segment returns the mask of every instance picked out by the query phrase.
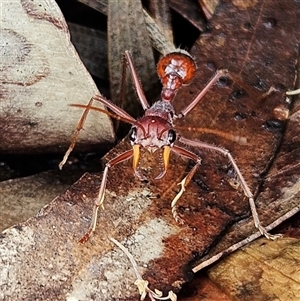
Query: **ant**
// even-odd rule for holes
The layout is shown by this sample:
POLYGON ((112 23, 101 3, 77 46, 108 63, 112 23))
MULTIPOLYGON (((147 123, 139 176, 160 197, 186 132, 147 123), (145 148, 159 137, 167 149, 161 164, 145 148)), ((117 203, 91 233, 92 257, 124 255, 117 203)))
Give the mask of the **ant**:
POLYGON ((129 51, 125 51, 125 62, 129 67, 134 86, 140 103, 144 111, 144 116, 137 119, 134 118, 122 109, 100 95, 93 96, 87 105, 75 104, 71 106, 86 108, 78 124, 70 146, 59 166, 61 170, 74 147, 81 129, 82 129, 89 110, 96 110, 128 123, 132 125, 128 135, 132 148, 118 155, 106 163, 99 192, 94 204, 91 224, 87 232, 80 240, 81 244, 87 241, 96 228, 98 210, 100 206, 103 207, 108 171, 117 164, 129 159, 133 157, 133 169, 136 176, 141 179, 142 178, 137 169, 140 158, 140 149, 143 148, 153 153, 159 149, 163 149, 163 171, 154 179, 162 179, 168 170, 170 151, 192 160, 196 163, 194 166, 179 184, 181 187, 179 192, 172 201, 171 206, 173 216, 178 223, 183 223, 176 210, 176 205, 201 163, 201 158, 194 153, 180 146, 176 145, 176 141, 193 147, 206 149, 218 152, 226 157, 233 167, 245 195, 248 198, 255 226, 267 239, 275 239, 279 235, 270 235, 261 224, 256 208, 253 195, 233 157, 227 149, 213 145, 200 141, 191 140, 183 137, 178 134, 173 123, 174 120, 182 118, 190 112, 200 101, 211 87, 217 82, 220 77, 228 74, 227 70, 218 70, 205 87, 196 97, 193 101, 178 114, 176 114, 172 103, 179 89, 185 84, 189 83, 194 77, 196 69, 196 65, 192 57, 185 51, 181 50, 179 51, 170 53, 161 58, 157 66, 157 72, 162 84, 161 99, 150 106, 146 98, 134 67, 129 51), (112 112, 92 106, 94 101, 98 101, 108 107, 112 112))

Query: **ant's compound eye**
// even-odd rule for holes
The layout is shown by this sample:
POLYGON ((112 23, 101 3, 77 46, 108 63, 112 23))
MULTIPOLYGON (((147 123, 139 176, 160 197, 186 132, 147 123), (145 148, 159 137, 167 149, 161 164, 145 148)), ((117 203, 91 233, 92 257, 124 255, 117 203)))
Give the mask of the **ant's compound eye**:
POLYGON ((129 138, 132 143, 134 143, 136 141, 137 135, 137 129, 136 127, 132 127, 129 132, 129 138))
POLYGON ((168 141, 171 145, 172 144, 175 142, 176 138, 176 132, 174 130, 170 129, 168 133, 168 141))

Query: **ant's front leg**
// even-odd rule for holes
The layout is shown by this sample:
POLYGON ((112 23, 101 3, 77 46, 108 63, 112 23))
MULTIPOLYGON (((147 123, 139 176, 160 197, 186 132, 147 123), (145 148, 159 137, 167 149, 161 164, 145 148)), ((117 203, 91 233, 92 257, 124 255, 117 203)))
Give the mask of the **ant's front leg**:
POLYGON ((85 234, 79 241, 81 243, 85 243, 90 237, 94 231, 95 231, 97 222, 98 210, 100 206, 103 208, 103 204, 105 195, 105 190, 107 181, 108 173, 109 168, 110 168, 121 162, 122 162, 132 157, 133 153, 133 150, 131 149, 119 155, 108 162, 106 163, 100 188, 98 194, 97 199, 96 197, 93 209, 92 218, 88 231, 85 234))
POLYGON ((176 145, 175 144, 172 148, 172 152, 173 151, 179 155, 187 158, 192 160, 196 162, 196 164, 192 169, 184 178, 180 183, 177 184, 181 186, 181 188, 179 192, 172 201, 171 206, 173 216, 176 222, 183 224, 184 222, 180 217, 177 211, 177 203, 180 198, 184 192, 186 187, 189 183, 193 177, 197 169, 200 165, 201 164, 201 160, 196 154, 176 145))

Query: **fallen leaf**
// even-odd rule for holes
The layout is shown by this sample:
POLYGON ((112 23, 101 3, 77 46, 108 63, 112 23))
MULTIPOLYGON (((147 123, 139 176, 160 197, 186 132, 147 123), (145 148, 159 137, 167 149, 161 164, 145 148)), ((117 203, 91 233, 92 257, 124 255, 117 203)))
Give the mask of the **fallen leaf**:
POLYGON ((62 193, 73 183, 80 177, 81 171, 73 172, 47 171, 31 176, 18 178, 0 182, 1 199, 0 206, 0 232, 14 225, 25 221, 31 217, 37 215, 40 209, 51 202, 56 196, 62 193))
MULTIPOLYGON (((0 153, 21 153, 54 152, 61 151, 61 147, 67 148, 70 141, 71 134, 74 130, 82 112, 69 107, 68 104, 75 102, 85 104, 95 94, 99 92, 79 58, 72 44, 71 44, 67 25, 55 1, 37 3, 19 0, 10 3, 6 1, 2 4, 1 36, 2 48, 1 52, 2 60, 1 69, 1 108, 0 112, 1 134, 1 140, 0 153)), ((105 114, 101 116, 92 112, 85 126, 86 131, 80 137, 77 149, 97 144, 110 145, 114 142, 114 134, 111 122, 105 114)))
POLYGON ((264 239, 260 239, 252 243, 247 247, 229 256, 209 270, 209 276, 227 296, 234 300, 248 301, 253 300, 271 300, 296 301, 300 299, 300 267, 299 263, 300 253, 300 240, 291 238, 283 238, 275 241, 268 241, 264 239))

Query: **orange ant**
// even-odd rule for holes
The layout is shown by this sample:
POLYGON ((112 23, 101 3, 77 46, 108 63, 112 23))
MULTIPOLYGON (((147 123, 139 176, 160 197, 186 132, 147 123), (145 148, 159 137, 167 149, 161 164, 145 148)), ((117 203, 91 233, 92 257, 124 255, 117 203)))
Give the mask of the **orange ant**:
POLYGON ((154 179, 161 179, 166 173, 168 168, 170 152, 172 151, 178 155, 185 157, 194 161, 195 165, 184 178, 180 183, 181 188, 179 192, 172 201, 171 205, 173 216, 177 222, 182 222, 176 210, 176 204, 201 163, 201 158, 194 153, 182 147, 175 145, 177 141, 190 146, 198 148, 202 148, 218 152, 227 157, 234 169, 245 195, 248 197, 251 210, 255 225, 266 238, 274 239, 278 236, 269 234, 261 224, 256 208, 253 195, 248 186, 239 168, 229 151, 223 148, 200 141, 196 141, 185 138, 177 134, 173 121, 182 118, 190 112, 197 105, 207 92, 217 81, 222 76, 227 74, 228 70, 218 70, 202 91, 196 97, 191 103, 178 114, 175 113, 172 102, 181 86, 191 81, 194 77, 196 69, 195 63, 191 56, 186 52, 181 50, 180 52, 175 52, 165 55, 158 63, 157 72, 163 86, 161 94, 161 99, 150 106, 146 98, 134 67, 132 60, 128 51, 125 51, 125 60, 129 67, 136 92, 139 100, 144 110, 144 115, 140 118, 136 119, 120 108, 100 95, 94 96, 87 105, 74 105, 72 106, 86 108, 79 122, 71 144, 59 166, 61 168, 65 163, 70 153, 74 147, 79 133, 90 109, 102 112, 132 125, 128 135, 132 148, 120 154, 106 163, 100 188, 93 209, 92 221, 88 230, 84 236, 80 239, 80 242, 86 242, 95 230, 97 221, 97 215, 99 207, 103 205, 108 174, 109 169, 117 164, 133 157, 133 169, 136 176, 141 179, 141 176, 137 170, 140 158, 140 148, 143 147, 152 153, 159 149, 163 149, 163 171, 154 179), (92 106, 93 101, 98 101, 108 107, 112 112, 111 112, 92 106))

